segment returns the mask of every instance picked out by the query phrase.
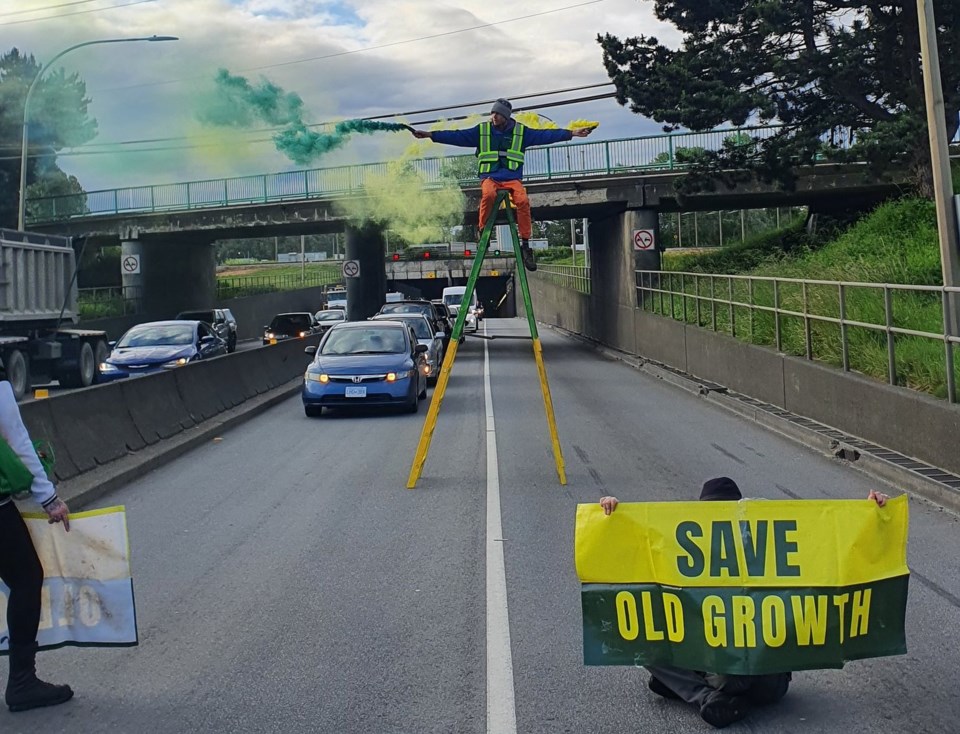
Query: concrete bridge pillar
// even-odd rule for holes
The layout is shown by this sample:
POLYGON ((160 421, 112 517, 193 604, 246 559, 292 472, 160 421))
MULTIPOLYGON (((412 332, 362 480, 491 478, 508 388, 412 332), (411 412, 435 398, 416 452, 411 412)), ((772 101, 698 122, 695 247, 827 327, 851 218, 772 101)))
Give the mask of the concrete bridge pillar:
MULTIPOLYGON (((635 335, 633 327, 633 310, 638 304, 635 270, 656 270, 660 268, 658 212, 652 209, 626 211, 603 219, 591 219, 588 226, 591 260, 591 320, 600 329, 602 341, 635 354, 635 335), (655 246, 649 250, 637 250, 634 243, 637 231, 652 231, 655 246)), ((646 242, 646 235, 641 235, 641 241, 646 242)))
POLYGON ((208 240, 185 237, 180 233, 168 239, 126 240, 121 242, 121 264, 132 264, 131 255, 139 255, 139 273, 129 273, 122 267, 122 284, 131 298, 139 296, 141 311, 147 318, 156 320, 171 318, 179 311, 214 307, 216 299, 216 261, 213 243, 208 240))
POLYGON ((359 227, 347 224, 345 235, 345 259, 359 262, 359 277, 345 277, 348 303, 347 319, 351 321, 365 319, 377 313, 384 302, 386 289, 385 254, 385 244, 382 227, 369 223, 359 227))

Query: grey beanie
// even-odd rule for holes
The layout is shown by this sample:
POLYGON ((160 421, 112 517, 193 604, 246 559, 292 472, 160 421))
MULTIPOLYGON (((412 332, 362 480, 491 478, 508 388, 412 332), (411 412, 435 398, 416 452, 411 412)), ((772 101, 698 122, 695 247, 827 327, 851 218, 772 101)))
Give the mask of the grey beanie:
POLYGON ((506 118, 510 118, 512 115, 512 105, 507 99, 499 98, 492 104, 491 113, 496 113, 506 118))

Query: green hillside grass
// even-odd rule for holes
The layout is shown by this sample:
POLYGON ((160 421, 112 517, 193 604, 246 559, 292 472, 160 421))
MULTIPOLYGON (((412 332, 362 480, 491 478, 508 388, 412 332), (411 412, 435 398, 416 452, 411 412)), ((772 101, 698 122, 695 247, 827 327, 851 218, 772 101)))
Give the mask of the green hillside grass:
MULTIPOLYGON (((886 203, 831 238, 807 234, 802 222, 714 253, 664 258, 664 269, 691 273, 745 275, 785 279, 838 281, 846 283, 940 285, 942 280, 934 203, 927 200, 911 198, 886 203)), ((947 392, 945 348, 942 340, 906 335, 893 336, 895 359, 894 383, 945 397, 947 392)), ((715 313, 702 301, 698 320, 695 298, 676 297, 672 307, 674 317, 713 327, 754 343, 777 346, 776 322, 773 315, 743 307, 718 306, 715 313)), ((837 366, 844 365, 839 325, 792 316, 780 317, 780 349, 789 354, 813 358, 837 366)), ((892 326, 943 335, 942 303, 939 293, 891 292, 892 326)), ((847 328, 849 369, 888 382, 889 345, 886 331, 852 326, 847 328)), ((835 318, 840 316, 840 288, 835 285, 807 285, 780 282, 778 296, 781 309, 835 318)), ((846 319, 868 324, 885 325, 884 288, 847 285, 844 289, 846 319)), ((715 278, 713 288, 725 299, 730 292, 734 302, 773 306, 774 300, 773 282, 754 281, 752 296, 746 280, 715 278)), ((672 287, 691 296, 698 292, 695 277, 672 275, 672 287)), ((709 278, 699 278, 699 291, 702 296, 710 292, 709 278)), ((960 383, 960 365, 954 365, 955 378, 960 383)), ((960 362, 960 350, 954 349, 955 362, 960 362)), ((669 313, 671 307, 665 303, 662 310, 669 313)))

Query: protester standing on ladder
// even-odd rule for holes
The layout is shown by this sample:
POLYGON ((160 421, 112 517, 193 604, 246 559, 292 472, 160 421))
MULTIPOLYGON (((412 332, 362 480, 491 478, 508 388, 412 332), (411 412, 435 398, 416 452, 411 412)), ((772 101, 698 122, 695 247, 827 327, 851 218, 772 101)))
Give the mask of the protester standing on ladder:
POLYGON ((497 190, 508 189, 516 208, 523 263, 528 270, 536 271, 536 263, 529 241, 533 233, 529 199, 522 184, 524 152, 528 147, 568 141, 575 137, 586 137, 592 131, 593 127, 583 127, 572 130, 528 128, 512 119, 512 104, 504 99, 498 99, 492 105, 490 121, 465 130, 430 131, 412 130, 416 138, 428 138, 437 143, 475 148, 478 159, 478 174, 481 181, 481 199, 479 215, 479 226, 481 230, 492 210, 497 190))

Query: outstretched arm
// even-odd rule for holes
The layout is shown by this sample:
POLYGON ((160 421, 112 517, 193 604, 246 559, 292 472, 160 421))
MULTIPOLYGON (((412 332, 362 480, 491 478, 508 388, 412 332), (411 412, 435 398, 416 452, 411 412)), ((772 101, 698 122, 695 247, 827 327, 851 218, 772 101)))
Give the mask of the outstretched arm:
POLYGON ((444 130, 430 131, 412 130, 413 135, 419 139, 429 139, 436 143, 475 148, 479 146, 479 126, 461 130, 444 130))

